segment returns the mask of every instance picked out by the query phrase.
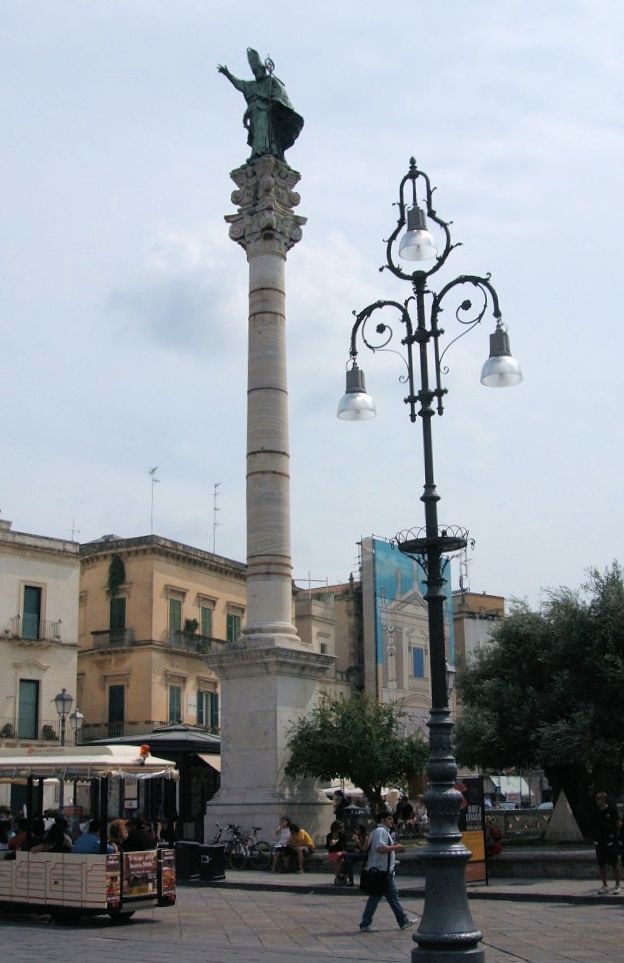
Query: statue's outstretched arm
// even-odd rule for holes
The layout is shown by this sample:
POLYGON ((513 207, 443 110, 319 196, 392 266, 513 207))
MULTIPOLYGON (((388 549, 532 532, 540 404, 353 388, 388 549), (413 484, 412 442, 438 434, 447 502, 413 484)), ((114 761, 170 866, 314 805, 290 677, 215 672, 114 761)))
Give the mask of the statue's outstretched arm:
POLYGON ((243 82, 234 76, 225 65, 218 65, 217 67, 218 71, 224 75, 232 84, 235 88, 241 91, 243 90, 243 82))

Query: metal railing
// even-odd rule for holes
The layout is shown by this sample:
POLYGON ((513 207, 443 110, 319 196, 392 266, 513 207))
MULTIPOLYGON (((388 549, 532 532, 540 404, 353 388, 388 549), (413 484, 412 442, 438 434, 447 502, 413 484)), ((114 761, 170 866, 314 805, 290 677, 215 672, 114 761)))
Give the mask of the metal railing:
MULTIPOLYGON (((0 718, 0 741, 12 740, 17 741, 30 741, 42 743, 60 743, 61 727, 60 718, 35 720, 27 719, 17 719, 12 718, 0 718)), ((69 721, 66 720, 65 739, 68 745, 74 743, 74 734, 69 721)))
MULTIPOLYGON (((147 720, 143 721, 90 723, 84 723, 77 737, 77 743, 83 743, 101 739, 140 735, 147 735, 151 732, 173 725, 172 721, 161 721, 147 720)), ((219 734, 219 729, 215 727, 200 726, 201 729, 212 734, 219 734)))
MULTIPOLYGON (((161 638, 161 642, 171 647, 199 654, 204 654, 226 644, 225 640, 186 632, 182 630, 166 630, 161 638)), ((91 631, 94 648, 103 649, 128 646, 136 644, 134 628, 125 628, 123 629, 107 629, 91 631)))
MULTIPOLYGON (((65 745, 82 744, 95 740, 147 734, 172 725, 172 721, 160 720, 90 723, 84 722, 81 728, 75 735, 69 720, 66 720, 65 733, 65 745)), ((26 741, 47 744, 60 744, 61 734, 61 718, 33 720, 17 720, 13 717, 0 717, 0 744, 26 741)), ((217 735, 221 732, 218 726, 196 726, 203 731, 217 735)))
POLYGON ((61 641, 62 620, 50 621, 41 619, 36 615, 27 613, 21 616, 17 615, 10 620, 10 627, 5 630, 4 635, 12 638, 29 641, 43 640, 50 641, 61 641))
POLYGON ((166 630, 164 638, 164 643, 172 647, 200 654, 207 653, 225 645, 225 640, 183 631, 184 630, 166 630))
POLYGON ((91 634, 94 648, 107 648, 125 646, 134 644, 135 638, 134 628, 125 628, 123 629, 109 629, 92 631, 91 634))

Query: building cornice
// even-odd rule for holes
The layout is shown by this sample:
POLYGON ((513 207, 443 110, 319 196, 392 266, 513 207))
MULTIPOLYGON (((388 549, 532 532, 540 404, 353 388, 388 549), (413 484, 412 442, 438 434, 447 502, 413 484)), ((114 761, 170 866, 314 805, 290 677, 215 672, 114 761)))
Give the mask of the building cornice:
POLYGON ((80 545, 80 556, 83 567, 87 567, 95 561, 110 558, 116 554, 126 558, 133 557, 154 555, 164 558, 168 558, 190 566, 203 568, 244 581, 246 578, 247 568, 246 564, 217 555, 204 550, 155 535, 149 535, 125 539, 115 538, 90 542, 80 545))
POLYGON ((80 547, 79 543, 55 538, 10 530, 0 530, 0 550, 6 550, 19 554, 23 554, 25 550, 34 552, 43 555, 62 557, 68 560, 78 559, 80 547))

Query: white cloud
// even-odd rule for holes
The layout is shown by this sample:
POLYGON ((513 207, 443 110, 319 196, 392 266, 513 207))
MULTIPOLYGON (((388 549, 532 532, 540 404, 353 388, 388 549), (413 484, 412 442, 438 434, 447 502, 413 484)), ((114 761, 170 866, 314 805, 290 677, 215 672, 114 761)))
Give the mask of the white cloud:
MULTIPOLYGON (((398 184, 413 153, 437 185, 436 206, 464 246, 455 251, 433 287, 458 274, 491 272, 526 380, 516 392, 489 394, 477 384, 490 322, 458 344, 451 355, 445 416, 434 425, 442 518, 468 525, 479 540, 472 569, 472 588, 535 598, 538 586, 576 580, 587 566, 610 561, 624 541, 624 520, 615 486, 623 468, 618 438, 621 330, 618 320, 621 183, 624 6, 607 0, 448 1, 434 6, 398 0, 391 11, 371 0, 294 5, 275 0, 270 18, 248 0, 235 9, 225 2, 82 4, 60 1, 53 4, 6 3, 0 74, 6 103, 2 173, 5 192, 0 234, 4 271, 2 309, 3 513, 23 529, 56 535, 70 530, 73 516, 84 537, 145 532, 148 519, 147 465, 163 466, 156 519, 166 535, 210 547, 210 486, 223 482, 219 550, 240 557, 244 549, 247 266, 243 251, 229 240, 222 215, 232 212, 230 171, 246 158, 242 98, 215 71, 220 61, 246 77, 245 46, 271 53, 306 126, 288 159, 302 173, 300 213, 309 218, 302 241, 288 255, 287 288, 294 553, 297 571, 342 580, 353 567, 356 539, 372 531, 389 535, 421 519, 422 462, 419 426, 408 419, 398 358, 360 352, 369 387, 379 402, 377 422, 347 427, 334 418, 343 386, 353 313, 379 298, 406 299, 410 286, 378 272, 395 219, 398 184)), ((450 338, 456 326, 450 309, 444 318, 450 338)))

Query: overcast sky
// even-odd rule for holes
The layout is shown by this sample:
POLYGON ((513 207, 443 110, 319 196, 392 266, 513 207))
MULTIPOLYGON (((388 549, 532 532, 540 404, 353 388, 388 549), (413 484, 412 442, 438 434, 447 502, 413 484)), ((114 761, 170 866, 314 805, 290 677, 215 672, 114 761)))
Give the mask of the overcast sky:
MULTIPOLYGON (((433 424, 440 521, 466 526, 476 541, 469 568, 471 590, 529 599, 536 606, 547 587, 580 585, 589 566, 602 568, 623 554, 621 375, 622 362, 623 82, 624 4, 616 0, 440 0, 436 3, 321 0, 311 3, 202 0, 0 0, 0 88, 2 92, 0 330, 2 437, 0 512, 19 530, 88 541, 109 532, 130 538, 150 531, 150 467, 159 466, 154 494, 154 531, 203 549, 213 549, 213 485, 219 483, 216 552, 244 561, 247 266, 243 250, 229 239, 223 216, 232 212, 230 171, 247 160, 242 98, 215 69, 220 62, 247 79, 246 46, 270 56, 306 126, 286 159, 301 175, 299 213, 309 218, 302 241, 290 253, 287 265, 293 556, 295 578, 342 581, 357 569, 357 541, 370 533, 386 536, 423 523, 421 429, 409 421, 399 358, 362 351, 359 358, 379 411, 376 421, 356 425, 337 421, 353 312, 382 297, 405 300, 410 285, 379 271, 396 217, 397 188, 413 154, 437 187, 436 208, 461 243, 435 281, 438 287, 459 274, 490 272, 525 380, 517 389, 487 390, 478 383, 492 325, 490 319, 449 351, 446 410, 433 424)), ((443 318, 450 338, 458 332, 452 312, 443 318)))

